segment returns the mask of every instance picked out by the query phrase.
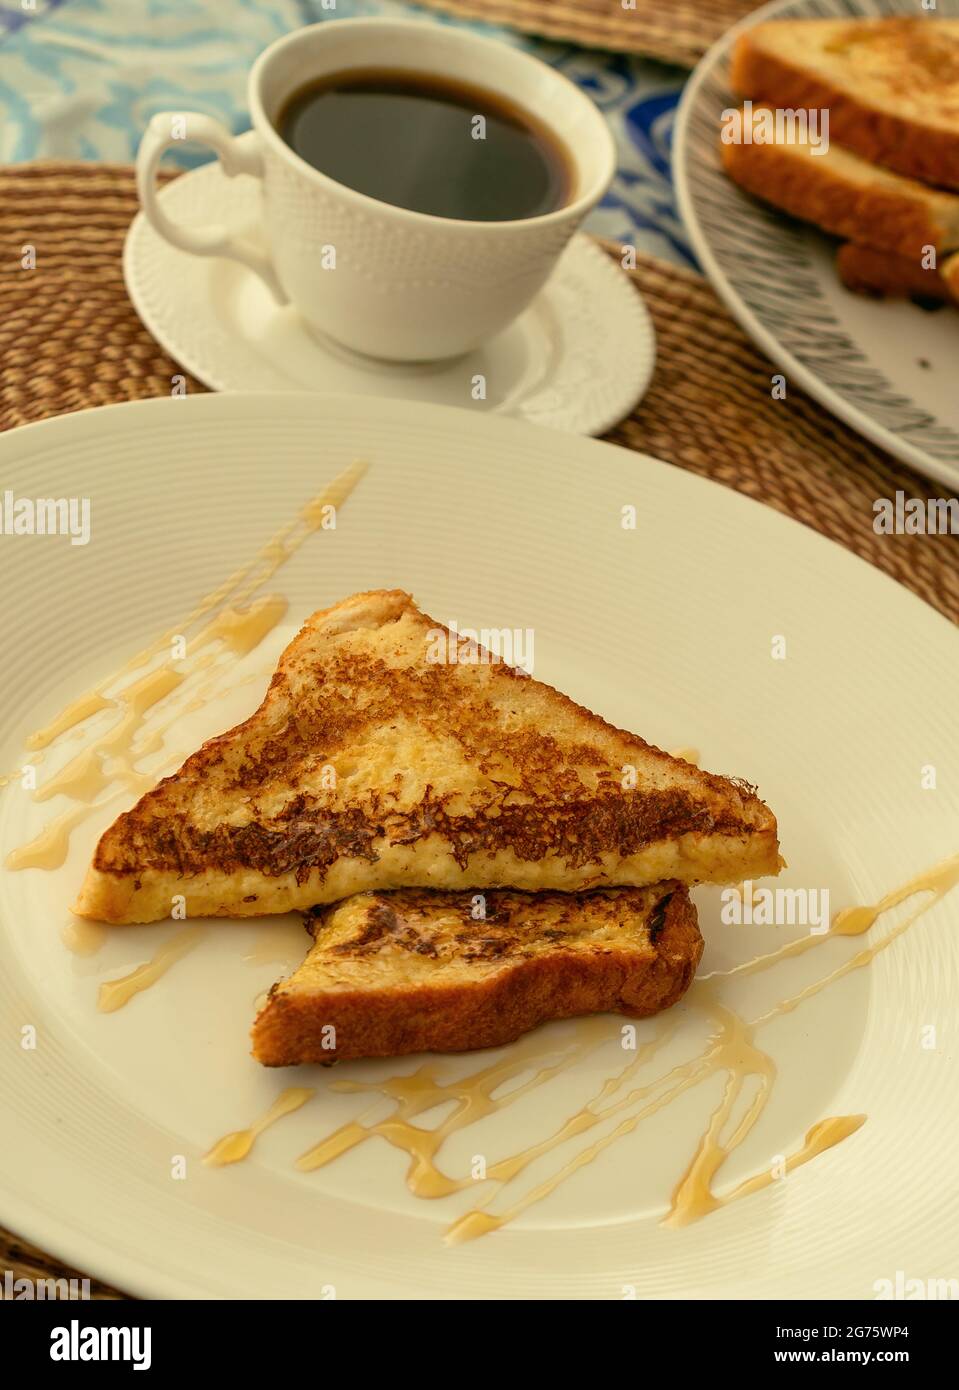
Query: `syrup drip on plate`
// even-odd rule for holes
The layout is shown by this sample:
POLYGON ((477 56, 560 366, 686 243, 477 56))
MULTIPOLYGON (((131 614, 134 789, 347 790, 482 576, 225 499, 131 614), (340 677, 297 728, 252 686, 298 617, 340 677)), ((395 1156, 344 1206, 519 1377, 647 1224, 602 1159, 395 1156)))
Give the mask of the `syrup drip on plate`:
POLYGON ((216 1143, 204 1157, 204 1163, 213 1166, 221 1166, 237 1162, 248 1156, 257 1138, 265 1129, 287 1115, 297 1110, 313 1097, 315 1090, 307 1088, 289 1088, 284 1090, 266 1113, 249 1128, 227 1134, 216 1143))
MULTIPOLYGON (((32 794, 35 801, 44 802, 60 794, 73 804, 30 841, 9 853, 5 867, 15 870, 29 868, 56 869, 65 862, 74 828, 124 793, 141 794, 154 785, 160 772, 183 761, 179 752, 148 774, 137 769, 137 762, 164 749, 164 734, 186 710, 197 710, 220 695, 236 660, 251 653, 287 614, 287 600, 274 595, 253 597, 324 523, 331 507, 338 508, 352 492, 367 468, 358 462, 343 472, 247 563, 207 596, 175 627, 162 634, 94 688, 82 694, 26 739, 26 747, 39 757, 67 735, 79 731, 87 745, 32 794), (211 674, 162 724, 150 716, 155 707, 173 698, 186 683, 206 670, 211 674), (199 625, 203 624, 187 642, 182 660, 172 657, 173 641, 199 625), (103 731, 103 716, 113 714, 113 722, 103 731), (224 651, 232 660, 215 664, 224 651)), ((12 772, 3 779, 8 783, 21 774, 12 772)))
POLYGON ((73 917, 61 930, 61 940, 66 948, 73 954, 84 957, 96 954, 105 942, 109 930, 104 924, 81 918, 73 917))
MULTIPOLYGON (((573 1155, 558 1170, 498 1212, 480 1206, 462 1216, 446 1232, 449 1243, 469 1240, 504 1226, 654 1114, 716 1073, 725 1075, 724 1091, 676 1188, 664 1224, 683 1226, 779 1180, 772 1170, 760 1172, 720 1195, 714 1188, 728 1157, 742 1144, 764 1112, 776 1080, 776 1064, 756 1041, 756 1033, 774 1018, 793 1011, 836 980, 868 964, 959 882, 958 855, 920 874, 873 905, 840 911, 827 933, 801 938, 734 968, 697 979, 683 1002, 704 1015, 711 1031, 702 1053, 641 1084, 633 1084, 676 1030, 676 1016, 665 1014, 659 1032, 615 1075, 605 1080, 593 1097, 546 1138, 488 1167, 485 1179, 494 1185, 489 1202, 534 1160, 610 1120, 613 1126, 573 1155), (737 974, 757 973, 833 939, 864 934, 889 910, 920 894, 928 895, 911 914, 879 940, 854 954, 821 978, 752 1021, 744 1020, 721 1000, 721 981, 737 974)), ((614 1034, 608 1017, 581 1021, 571 1040, 556 1042, 534 1033, 513 1047, 504 1058, 455 1079, 443 1080, 444 1060, 429 1061, 412 1073, 374 1082, 333 1081, 333 1090, 373 1093, 394 1104, 391 1113, 374 1123, 350 1122, 316 1144, 296 1161, 297 1169, 316 1170, 376 1136, 409 1154, 407 1184, 415 1196, 436 1199, 477 1185, 472 1176, 450 1177, 437 1164, 444 1141, 472 1123, 515 1102, 541 1084, 571 1069, 614 1034), (453 1109, 431 1130, 413 1123, 418 1116, 453 1101, 453 1109)), ((781 1172, 788 1173, 854 1134, 866 1120, 864 1114, 827 1117, 809 1129, 802 1144, 785 1158, 781 1172)))
POLYGON ((150 987, 176 963, 197 946, 208 932, 206 924, 198 923, 183 928, 173 934, 149 960, 124 976, 101 984, 99 989, 97 1006, 100 1012, 113 1012, 124 1006, 137 994, 150 987))

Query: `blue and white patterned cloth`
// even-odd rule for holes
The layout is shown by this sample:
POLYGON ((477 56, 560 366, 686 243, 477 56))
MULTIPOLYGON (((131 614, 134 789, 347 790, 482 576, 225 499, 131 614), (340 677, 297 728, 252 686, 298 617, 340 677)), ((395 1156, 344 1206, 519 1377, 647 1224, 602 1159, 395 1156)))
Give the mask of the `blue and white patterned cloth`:
MULTIPOLYGON (((12 163, 40 158, 132 162, 142 131, 155 111, 193 109, 218 117, 238 133, 249 126, 245 102, 245 76, 255 56, 278 36, 315 21, 371 14, 414 16, 452 24, 458 21, 394 0, 265 0, 0 0, 0 162, 12 163)), ((680 70, 630 56, 613 55, 528 37, 488 25, 469 25, 532 52, 560 70, 590 94, 610 123, 619 149, 618 176, 604 201, 587 222, 589 229, 680 264, 694 264, 673 199, 669 152, 674 115, 685 74, 680 70)), ((208 157, 182 152, 181 163, 189 165, 208 157)))

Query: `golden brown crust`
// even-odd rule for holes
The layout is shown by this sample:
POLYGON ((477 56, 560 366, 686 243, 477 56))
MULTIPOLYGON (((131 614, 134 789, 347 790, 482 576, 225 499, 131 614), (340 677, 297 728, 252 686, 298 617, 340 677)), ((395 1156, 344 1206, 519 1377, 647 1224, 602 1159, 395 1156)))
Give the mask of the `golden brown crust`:
POLYGON ((843 284, 854 292, 881 297, 914 298, 936 302, 949 302, 954 298, 946 279, 935 268, 924 269, 916 259, 878 250, 858 243, 848 242, 838 248, 836 260, 837 270, 843 284))
MULTIPOLYGON (((903 78, 910 96, 919 93, 925 73, 926 120, 895 108, 896 91, 855 89, 855 58, 850 59, 850 89, 838 79, 812 72, 803 64, 808 54, 801 41, 801 21, 790 26, 798 34, 792 56, 765 44, 767 32, 778 27, 775 20, 743 32, 734 47, 730 75, 731 87, 738 96, 784 108, 829 109, 829 138, 870 162, 882 165, 908 177, 947 188, 959 188, 959 129, 940 128, 929 117, 935 115, 935 84, 947 82, 954 92, 959 82, 959 43, 945 41, 945 30, 936 35, 937 19, 929 17, 909 17, 881 20, 887 40, 901 55, 903 78)), ((846 28, 855 52, 855 35, 869 29, 868 22, 854 21, 846 28)))
POLYGON ((374 894, 355 934, 337 948, 323 947, 323 916, 316 945, 302 970, 278 986, 253 1024, 253 1056, 264 1065, 281 1066, 432 1051, 453 1052, 503 1045, 545 1021, 603 1011, 641 1018, 671 1006, 688 989, 704 949, 693 906, 683 885, 673 882, 642 889, 619 889, 572 895, 488 894, 489 910, 502 919, 500 927, 470 920, 471 894, 374 894), (447 921, 434 940, 429 921, 454 911, 458 925, 452 932, 447 921), (429 966, 407 978, 404 953, 429 966), (536 923, 558 903, 560 916, 547 929, 536 923), (376 958, 399 961, 380 976, 370 966, 376 958))
POLYGON ((847 168, 827 155, 817 156, 788 145, 753 143, 722 143, 721 148, 722 165, 735 182, 755 196, 796 217, 836 235, 919 260, 927 246, 947 250, 955 238, 955 231, 944 224, 934 197, 917 196, 891 182, 861 182, 849 176, 847 168))
POLYGON ((650 882, 671 876, 725 880, 778 871, 776 820, 749 787, 680 763, 479 649, 483 661, 428 661, 432 633, 450 635, 400 591, 373 591, 314 614, 284 653, 260 709, 243 724, 208 743, 114 823, 101 838, 76 911, 113 922, 148 921, 170 914, 172 895, 183 894, 189 915, 248 915, 296 909, 378 888, 498 886, 574 890, 600 883, 650 882), (622 786, 626 764, 639 770, 636 788, 622 786))

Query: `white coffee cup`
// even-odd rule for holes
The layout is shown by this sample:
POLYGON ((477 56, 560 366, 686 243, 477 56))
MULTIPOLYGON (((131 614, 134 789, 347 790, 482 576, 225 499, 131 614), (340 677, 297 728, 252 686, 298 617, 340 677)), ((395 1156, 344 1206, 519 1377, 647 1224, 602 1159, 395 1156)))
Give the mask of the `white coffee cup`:
POLYGON ((279 303, 292 303, 314 329, 363 354, 394 360, 440 359, 467 352, 508 325, 543 286, 574 230, 607 189, 615 171, 615 146, 602 115, 589 99, 560 73, 511 46, 434 22, 370 18, 322 22, 291 33, 264 50, 251 69, 247 92, 255 137, 235 138, 220 122, 199 113, 161 113, 152 118, 137 153, 137 181, 143 212, 154 229, 174 246, 196 255, 228 257, 242 262, 264 280, 279 303), (486 89, 530 112, 558 136, 571 158, 573 177, 570 201, 552 212, 519 221, 473 222, 424 214, 387 204, 340 184, 308 164, 283 141, 274 123, 286 99, 307 82, 350 69, 379 67, 433 74, 486 89), (170 221, 154 182, 163 151, 186 140, 206 143, 216 151, 227 176, 245 173, 263 180, 263 229, 268 253, 222 226, 184 227, 170 221))

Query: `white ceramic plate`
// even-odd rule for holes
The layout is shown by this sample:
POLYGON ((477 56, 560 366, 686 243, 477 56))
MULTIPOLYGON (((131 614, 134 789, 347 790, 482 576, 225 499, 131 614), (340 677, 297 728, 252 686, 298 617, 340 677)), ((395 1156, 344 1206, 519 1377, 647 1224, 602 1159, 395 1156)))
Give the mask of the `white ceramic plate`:
MULTIPOLYGON (((778 814, 790 885, 829 888, 833 908, 867 902, 959 849, 959 736, 952 713, 959 674, 959 642, 949 624, 902 588, 810 531, 739 495, 638 454, 506 420, 411 404, 298 395, 215 396, 110 407, 28 427, 0 439, 0 476, 17 497, 90 498, 93 534, 85 547, 58 536, 0 536, 7 658, 0 669, 0 768, 22 767, 24 738, 161 632, 180 633, 192 605, 240 567, 332 477, 359 456, 371 465, 330 530, 313 534, 265 588, 290 600, 286 619, 247 657, 225 666, 225 696, 172 722, 168 754, 183 754, 253 710, 283 643, 306 614, 358 589, 405 585, 432 615, 464 626, 534 628, 536 673, 595 710, 663 746, 697 745, 704 766, 753 779, 778 814), (933 764, 939 790, 922 790, 922 769, 933 764), (637 508, 637 529, 622 529, 623 507, 637 508), (771 658, 774 637, 786 638, 786 660, 771 658)), ((247 1056, 255 998, 302 957, 305 938, 291 921, 219 923, 157 983, 114 1014, 95 1011, 98 985, 147 961, 183 924, 116 929, 95 956, 65 950, 60 931, 98 833, 135 794, 129 790, 77 826, 61 868, 0 871, 0 1222, 125 1290, 144 1295, 323 1297, 539 1298, 872 1296, 876 1279, 952 1275, 959 1232, 956 1017, 959 1006, 959 891, 944 898, 888 949, 761 1030, 779 1077, 762 1119, 716 1178, 720 1195, 792 1152, 823 1117, 866 1114, 858 1132, 780 1181, 679 1230, 660 1224, 724 1085, 718 1072, 622 1137, 502 1230, 450 1248, 442 1234, 454 1219, 489 1196, 496 1212, 551 1176, 636 1107, 546 1154, 500 1193, 487 1184, 429 1202, 405 1190, 406 1155, 378 1137, 309 1175, 293 1169, 294 1158, 347 1120, 386 1113, 377 1098, 333 1089, 343 1079, 373 1081, 420 1065, 415 1059, 267 1072, 247 1056), (314 1100, 263 1133, 246 1162, 213 1170, 200 1161, 217 1137, 250 1124, 290 1084, 316 1087, 314 1100)), ((618 1020, 608 1019, 609 1041, 571 1070, 456 1135, 441 1164, 454 1175, 543 1139, 623 1067, 618 1020)), ((722 982, 721 997, 752 1019, 836 967, 895 925, 884 918, 867 938, 832 939, 768 972, 722 982)), ((696 891, 707 948, 703 970, 722 970, 806 934, 803 928, 722 926, 715 889, 696 891)), ((75 804, 59 797, 38 803, 15 778, 0 795, 0 848, 4 856, 75 804)), ((678 1033, 655 1063, 661 1071, 701 1048, 705 1025, 693 995, 672 1014, 678 1033)), ((54 771, 113 716, 108 709, 49 749, 37 768, 39 794, 54 771)), ((450 1077, 491 1057, 439 1060, 450 1077)), ((560 1042, 575 1025, 557 1024, 540 1035, 560 1042)), ((638 1029, 643 1044, 663 1023, 651 1019, 638 1029)))
MULTIPOLYGON (((696 255, 715 288, 745 330, 783 372, 854 429, 920 471, 955 488, 959 487, 959 393, 955 388, 959 343, 959 314, 947 307, 933 313, 908 302, 877 302, 844 289, 834 267, 837 241, 764 205, 736 186, 722 171, 718 153, 722 110, 737 104, 728 84, 729 57, 737 35, 754 24, 777 18, 827 18, 917 13, 910 0, 775 0, 730 30, 705 56, 685 89, 674 136, 674 170, 678 201, 696 255)), ((940 0, 928 22, 959 15, 959 0, 940 0)))
MULTIPOLYGON (((292 306, 278 307, 257 275, 233 261, 189 256, 163 241, 140 212, 132 222, 124 249, 124 275, 130 297, 146 327, 177 361, 212 389, 224 391, 312 391, 388 397, 485 410, 576 433, 602 434, 628 415, 647 389, 655 362, 655 334, 650 315, 635 287, 588 235, 575 235, 543 290, 513 324, 472 353, 444 362, 399 364, 365 358, 311 331, 292 306), (474 400, 477 376, 485 380, 485 398, 474 400)), ((228 180, 216 160, 173 180, 160 195, 168 215, 177 223, 209 223, 211 217, 254 242, 262 242, 259 181, 243 176, 228 180)))

